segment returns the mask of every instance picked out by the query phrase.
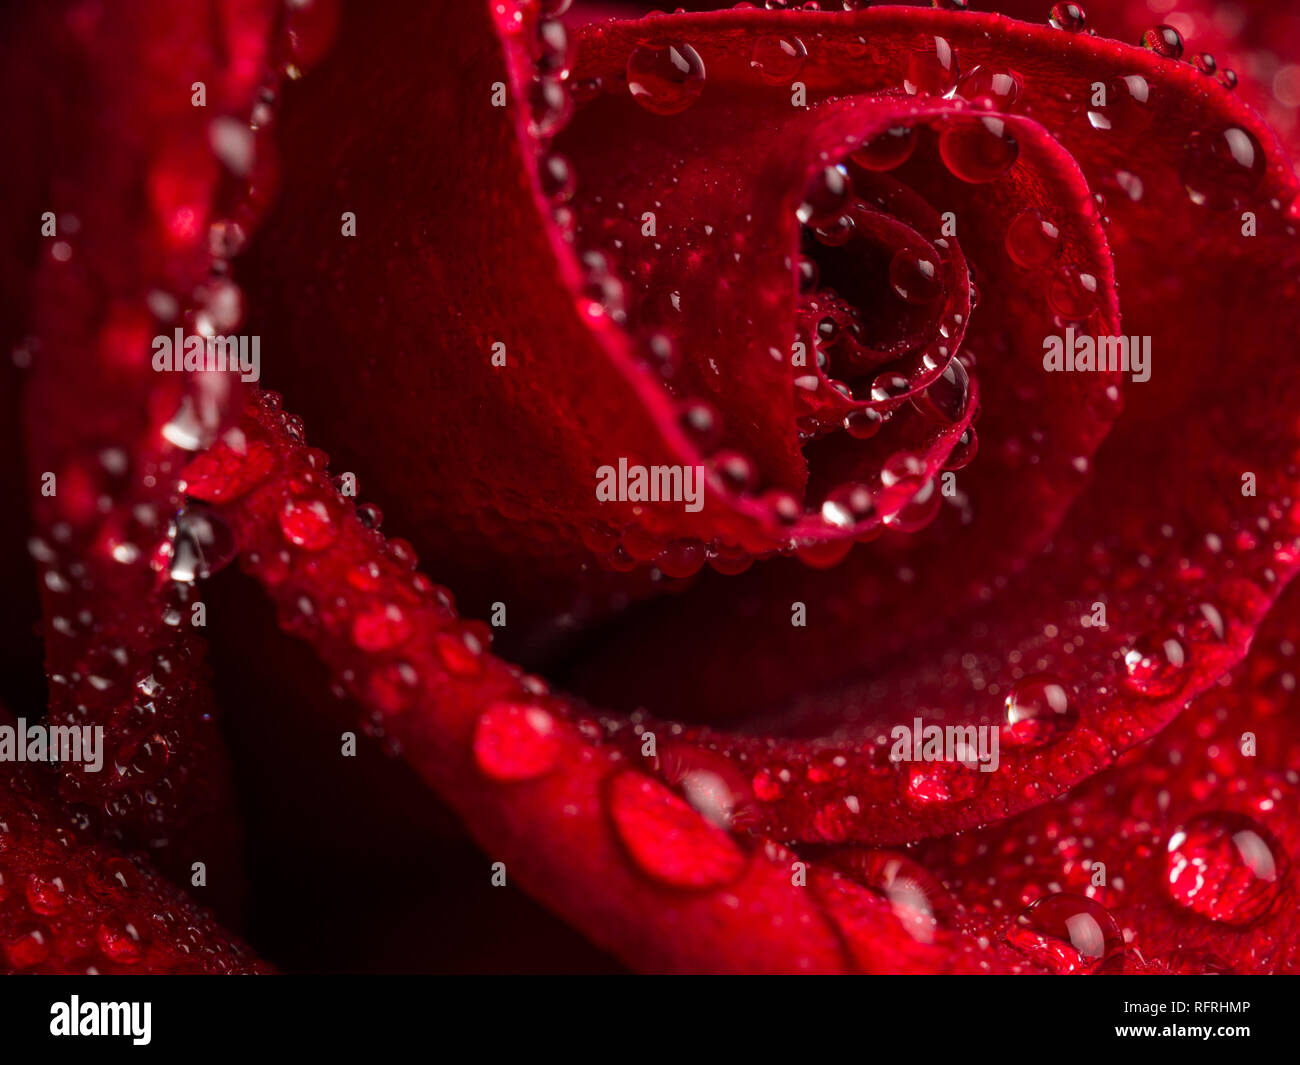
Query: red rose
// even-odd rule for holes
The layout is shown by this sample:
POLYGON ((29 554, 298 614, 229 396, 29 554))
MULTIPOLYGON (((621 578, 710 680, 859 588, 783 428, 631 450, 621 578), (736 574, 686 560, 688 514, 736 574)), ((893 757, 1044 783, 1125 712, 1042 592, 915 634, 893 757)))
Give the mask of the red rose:
MULTIPOLYGON (((8 473, 32 508, 50 710, 42 726, 103 727, 106 773, 77 761, 5 780, 0 806, 0 947, 11 970, 242 968, 261 965, 213 924, 182 933, 193 897, 238 927, 240 827, 248 834, 252 945, 287 968, 606 968, 684 971, 1178 972, 1293 969, 1298 738, 1288 719, 1300 612, 1281 602, 1297 561, 1296 178, 1276 134, 1170 26, 1146 27, 1143 48, 1095 35, 1074 5, 1056 5, 1050 25, 950 10, 758 11, 559 21, 564 2, 335 5, 223 4, 217 19, 163 5, 41 7, 10 17, 6 75, 32 106, 7 120, 25 166, 8 176, 5 328, 17 342, 26 471, 8 473), (448 964, 445 927, 499 908, 496 885, 521 886, 607 957, 515 902, 509 914, 534 937, 521 955, 473 944, 448 964), (377 930, 403 943, 304 943, 360 891, 392 898, 377 930), (338 883, 313 902, 283 889, 306 860, 338 883), (482 852, 469 849, 403 764, 446 801, 482 852), (95 891, 110 861, 123 877, 95 891)), ((17 655, 5 696, 16 716, 41 717, 17 655)), ((1286 77, 1268 109, 1288 138, 1286 77)))

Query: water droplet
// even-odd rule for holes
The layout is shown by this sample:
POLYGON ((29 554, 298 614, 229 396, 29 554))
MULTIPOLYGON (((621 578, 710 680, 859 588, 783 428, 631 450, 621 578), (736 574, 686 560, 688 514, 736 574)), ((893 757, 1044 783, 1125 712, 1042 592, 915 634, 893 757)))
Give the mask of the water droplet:
POLYGON ((894 916, 913 939, 922 943, 933 943, 938 929, 955 910, 954 900, 937 877, 908 856, 890 850, 855 850, 831 856, 832 863, 871 891, 887 900, 894 916))
POLYGON ((614 829, 632 861, 648 876, 675 887, 702 890, 721 886, 736 879, 745 869, 746 857, 728 833, 710 822, 687 802, 663 784, 639 772, 625 770, 610 780, 607 792, 608 809, 614 829))
POLYGON ((710 462, 710 466, 727 490, 735 494, 744 494, 752 491, 756 486, 758 478, 757 470, 752 461, 745 455, 737 451, 728 450, 718 453, 710 462))
POLYGON ((1029 675, 1015 682, 1006 698, 1004 723, 1001 730, 1004 743, 1012 746, 1031 747, 1044 745, 1069 732, 1077 720, 1077 713, 1066 687, 1056 676, 1045 673, 1029 675))
POLYGON ((1098 283, 1094 275, 1080 271, 1073 267, 1065 267, 1053 278, 1047 289, 1048 302, 1052 309, 1063 318, 1070 321, 1084 321, 1097 309, 1098 283))
POLYGON ((54 915, 62 911, 67 905, 67 886, 63 877, 56 872, 32 874, 28 879, 25 894, 28 906, 34 913, 44 916, 54 915))
POLYGON ((658 115, 672 115, 682 112, 692 105, 702 92, 706 74, 703 62, 694 48, 687 44, 679 43, 660 46, 642 44, 632 52, 627 63, 628 91, 643 109, 658 115))
POLYGON ((872 138, 850 156, 851 160, 857 165, 869 171, 882 172, 894 169, 908 160, 915 149, 917 140, 914 127, 896 126, 888 129, 872 138))
POLYGON ((994 116, 982 116, 976 119, 958 119, 944 129, 939 140, 940 155, 948 169, 958 178, 969 183, 989 183, 1001 177, 1016 163, 1019 152, 1018 141, 1008 132, 1004 119, 994 116))
POLYGON ((473 753, 480 770, 490 778, 503 781, 519 781, 533 779, 550 771, 556 764, 561 748, 560 736, 554 719, 548 711, 535 705, 508 703, 498 703, 489 707, 477 720, 473 742, 473 753))
POLYGON ((1189 196, 1194 203, 1216 210, 1235 210, 1256 191, 1265 174, 1266 158, 1258 140, 1247 130, 1237 127, 1230 127, 1216 134, 1193 133, 1186 147, 1181 172, 1182 179, 1189 196))
POLYGON ((310 551, 321 550, 333 542, 337 535, 337 530, 327 507, 321 500, 290 499, 285 502, 279 513, 279 523, 283 534, 290 543, 310 551))
POLYGON ((895 252, 889 265, 889 278, 894 292, 907 303, 914 305, 929 304, 943 295, 944 283, 936 257, 911 247, 904 247, 895 252))
POLYGON ((394 603, 373 604, 363 609, 353 618, 351 629, 353 642, 363 651, 376 652, 389 650, 406 640, 412 631, 411 623, 400 606, 394 603))
POLYGON ((529 119, 529 131, 535 138, 549 138, 561 130, 572 114, 573 101, 565 83, 555 77, 537 76, 531 82, 528 89, 529 119))
POLYGON ((1191 663, 1184 645, 1172 631, 1163 630, 1144 634, 1135 641, 1133 647, 1126 652, 1123 659, 1126 687, 1138 694, 1153 698, 1161 698, 1172 694, 1181 688, 1189 675, 1191 663))
POLYGON ((1084 896, 1067 893, 1055 893, 1035 901, 1018 916, 1004 938, 1009 944, 1036 963, 1058 974, 1077 974, 1118 973, 1123 969, 1125 949, 1122 935, 1115 919, 1101 904, 1084 896))
POLYGON ((1165 23, 1144 31, 1140 42, 1141 46, 1160 56, 1177 60, 1182 58, 1184 47, 1183 39, 1177 30, 1165 23))
POLYGON ((1082 31, 1086 25, 1086 13, 1082 7, 1075 3, 1063 2, 1054 4, 1050 10, 1049 21, 1053 27, 1073 34, 1082 31))
POLYGON ((19 929, 6 941, 4 951, 7 960, 12 969, 20 971, 35 968, 49 957, 51 946, 49 934, 43 927, 27 925, 19 929))
POLYGON ((960 361, 954 357, 941 375, 925 389, 920 398, 919 407, 937 414, 946 421, 955 423, 965 415, 970 393, 968 372, 960 361))
POLYGON ((1212 920, 1233 925, 1251 924, 1269 911, 1280 896, 1286 873, 1286 856, 1279 843, 1267 830, 1243 814, 1220 811, 1200 815, 1173 833, 1168 842, 1166 857, 1166 888, 1175 903, 1212 920))
POLYGON ((956 91, 960 97, 985 110, 1005 111, 1010 109, 1017 99, 1022 85, 1020 76, 1014 71, 988 66, 979 66, 962 77, 958 83, 956 91))
POLYGON ((968 426, 956 443, 944 464, 944 470, 959 470, 970 464, 978 453, 978 438, 974 426, 968 426))
POLYGON ((1213 76, 1217 70, 1217 62, 1212 54, 1208 53, 1200 53, 1195 57, 1194 62, 1199 72, 1208 76, 1213 76))
POLYGON ((144 944, 142 935, 137 925, 130 920, 114 916, 101 923, 96 931, 96 940, 101 951, 107 960, 124 965, 133 965, 140 960, 144 952, 144 944))
POLYGON ((863 440, 870 439, 878 434, 884 422, 884 417, 879 411, 873 408, 860 408, 849 413, 844 420, 844 427, 847 432, 856 439, 863 440))
POLYGON ((693 444, 702 451, 708 451, 716 444, 720 434, 719 419, 715 409, 709 404, 703 401, 692 401, 682 407, 678 415, 678 424, 693 444))
POLYGON ((796 77, 804 65, 808 54, 804 43, 797 37, 787 38, 772 35, 761 38, 755 43, 750 66, 755 69, 763 80, 773 84, 787 83, 796 77))
POLYGON ((213 511, 199 505, 190 505, 177 516, 169 573, 172 580, 187 583, 206 579, 229 564, 237 552, 234 537, 225 521, 213 511))
POLYGON ((678 539, 669 542, 660 553, 655 556, 654 563, 669 578, 684 578, 692 576, 700 570, 706 560, 707 554, 705 545, 697 539, 678 539))
MULTIPOLYGON (((208 502, 223 503, 240 498, 265 479, 274 464, 274 455, 267 446, 257 441, 247 442, 240 433, 233 445, 224 441, 213 449, 195 457, 182 473, 188 496, 208 502)), ((235 434, 229 433, 227 439, 235 434)))
POLYGON ((905 91, 910 95, 942 95, 948 92, 955 86, 959 72, 958 57, 948 41, 942 37, 935 36, 929 39, 923 47, 912 51, 909 56, 903 84, 905 91))
POLYGON ((1059 228, 1043 216, 1042 211, 1031 209, 1022 212, 1010 223, 1005 236, 1005 247, 1012 260, 1022 267, 1031 268, 1042 267, 1059 257, 1064 246, 1059 228))
POLYGON ((814 227, 827 225, 836 222, 854 194, 852 183, 844 166, 838 165, 823 168, 812 177, 805 188, 803 200, 796 213, 800 222, 814 227))
POLYGON ((1153 121, 1154 113, 1150 106, 1151 88, 1146 78, 1138 73, 1111 78, 1106 86, 1105 105, 1088 113, 1089 122, 1095 129, 1125 134, 1134 134, 1145 130, 1153 121))

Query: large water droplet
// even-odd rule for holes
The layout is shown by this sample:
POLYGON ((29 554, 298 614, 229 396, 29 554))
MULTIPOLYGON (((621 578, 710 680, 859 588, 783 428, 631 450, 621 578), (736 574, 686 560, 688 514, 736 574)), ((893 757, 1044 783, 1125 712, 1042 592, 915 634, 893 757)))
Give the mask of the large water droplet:
POLYGON ((928 39, 924 47, 913 51, 909 56, 903 84, 905 91, 911 95, 942 95, 950 91, 956 83, 959 72, 957 55, 945 38, 936 36, 928 39))
POLYGON ((911 247, 899 248, 892 258, 889 267, 889 278, 894 292, 907 303, 914 305, 930 304, 944 294, 944 285, 939 263, 935 256, 911 247))
POLYGON ((1265 173, 1266 161, 1263 149, 1252 133, 1239 127, 1230 127, 1216 134, 1193 133, 1186 146, 1181 172, 1182 179, 1189 196, 1194 203, 1216 210, 1235 210, 1257 191, 1265 173))
POLYGON ((1028 268, 1042 267, 1059 257, 1062 251, 1063 243, 1059 228, 1034 208, 1020 213, 1009 225, 1005 238, 1005 246, 1008 254, 1018 265, 1028 268))
POLYGON ((1186 649, 1175 633, 1169 630, 1161 630, 1147 633, 1139 637, 1124 655, 1125 686, 1135 693, 1152 698, 1161 698, 1172 694, 1181 688, 1190 674, 1191 661, 1186 649))
POLYGON ((1099 903, 1084 896, 1067 893, 1056 893, 1035 901, 1019 915, 1004 937, 1008 943, 1036 963, 1058 974, 1083 974, 1116 973, 1122 970, 1125 950, 1122 934, 1113 916, 1099 903))
POLYGON ((1015 682, 1005 700, 1005 720, 1001 731, 1004 742, 1009 745, 1031 747, 1049 743, 1070 731, 1077 719, 1077 713, 1066 687, 1056 676, 1037 672, 1015 682))
POLYGON ((234 537, 225 521, 216 513, 198 505, 189 505, 177 518, 177 530, 173 545, 169 574, 172 580, 187 583, 208 578, 229 564, 237 552, 234 537))
POLYGON ((884 172, 898 167, 912 155, 916 145, 916 135, 914 127, 904 126, 894 126, 872 138, 850 156, 853 162, 864 169, 877 172, 884 172))
POLYGON ((711 823, 687 802, 663 784, 639 772, 623 771, 610 780, 607 793, 608 809, 615 831, 633 863, 651 878, 675 887, 700 890, 721 886, 736 879, 745 869, 746 858, 729 833, 711 823))
POLYGON ((797 37, 785 37, 770 35, 761 38, 755 43, 750 64, 764 81, 775 84, 787 83, 796 77, 804 65, 808 54, 804 43, 797 37))
POLYGON ((837 221, 853 195, 853 185, 844 166, 839 165, 825 167, 814 174, 805 188, 803 200, 796 213, 800 222, 814 227, 831 225, 837 221))
POLYGON ((496 780, 515 781, 533 779, 550 771, 555 766, 561 749, 560 736, 554 719, 549 712, 539 706, 513 703, 498 703, 489 707, 477 720, 473 742, 473 751, 476 763, 484 774, 496 780))
POLYGON ((661 45, 641 45, 632 52, 627 63, 627 75, 629 91, 638 104, 646 110, 659 115, 672 115, 682 112, 691 106, 703 91, 706 74, 704 64, 696 50, 687 43, 661 45))
POLYGON ((283 534, 290 543, 308 550, 321 550, 333 542, 337 535, 337 529, 326 505, 318 500, 288 499, 279 512, 279 523, 283 534))
POLYGON ((1197 816, 1169 837, 1166 859, 1166 887, 1174 902, 1214 921, 1235 925, 1249 924, 1268 912, 1280 896, 1286 873, 1286 855, 1275 838, 1259 824, 1243 814, 1221 811, 1197 816))
POLYGON ((922 943, 933 943, 938 929, 955 909, 954 901, 939 879, 910 857, 897 852, 885 850, 855 850, 851 852, 833 856, 832 862, 861 884, 888 901, 894 916, 913 939, 922 943))
POLYGON ((1086 25, 1086 12, 1079 4, 1068 2, 1061 2, 1053 5, 1049 14, 1049 22, 1054 27, 1072 33, 1082 32, 1086 25))
POLYGON ((976 119, 957 119, 945 129, 939 139, 940 154, 946 166, 957 178, 970 183, 989 183, 1001 177, 1016 163, 1019 152, 1018 142, 1009 132, 1003 119, 995 116, 982 116, 976 119))
POLYGON ((1144 32, 1140 41, 1141 46, 1160 56, 1177 60, 1182 57, 1184 49, 1184 42, 1178 31, 1173 27, 1165 24, 1161 24, 1144 32))

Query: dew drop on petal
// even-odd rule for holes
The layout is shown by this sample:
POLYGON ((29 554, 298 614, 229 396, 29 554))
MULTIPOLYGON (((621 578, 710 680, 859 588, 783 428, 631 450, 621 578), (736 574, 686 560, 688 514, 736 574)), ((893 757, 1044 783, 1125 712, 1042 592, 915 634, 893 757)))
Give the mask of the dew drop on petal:
POLYGON ((1086 14, 1084 10, 1078 3, 1062 2, 1053 5, 1050 10, 1049 21, 1053 27, 1073 34, 1082 31, 1086 25, 1086 14))
POLYGON ((1214 921, 1232 925, 1246 925, 1258 919, 1271 909, 1281 893, 1287 869, 1286 855, 1273 835, 1246 815, 1222 811, 1201 814, 1173 833, 1168 842, 1165 859, 1166 887, 1174 903, 1214 921))
POLYGON ((321 550, 334 541, 337 535, 337 530, 326 505, 318 500, 288 499, 279 512, 279 523, 283 534, 290 543, 308 550, 321 550))
POLYGON ((662 115, 678 114, 691 106, 703 91, 706 74, 704 64, 696 50, 688 44, 677 43, 664 45, 641 45, 632 51, 627 63, 627 79, 629 91, 638 104, 651 113, 662 115))
POLYGON ((908 160, 915 149, 917 139, 915 129, 908 126, 894 126, 873 137, 849 156, 855 164, 869 171, 882 172, 894 169, 908 160))
POLYGON ((804 66, 808 54, 805 44, 797 37, 785 37, 770 35, 761 38, 755 43, 751 59, 751 66, 763 80, 774 84, 787 83, 796 77, 804 66))
POLYGON ((835 223, 853 196, 853 186, 846 170, 842 165, 824 167, 812 176, 805 189, 803 199, 796 213, 800 223, 817 227, 835 223))
POLYGON ((1028 268, 1042 267, 1059 257, 1064 246, 1059 228, 1035 209, 1029 209, 1020 213, 1009 225, 1005 237, 1005 247, 1010 258, 1020 266, 1028 268))
POLYGON ((948 41, 942 37, 936 36, 928 39, 923 47, 913 50, 909 56, 903 84, 905 91, 910 95, 943 95, 955 86, 959 72, 958 57, 948 41))
POLYGON ((944 129, 939 138, 939 151, 945 165, 953 175, 968 183, 989 183, 1001 177, 1015 164, 1019 154, 1019 144, 1007 129, 1003 118, 989 115, 972 120, 966 119, 957 120, 944 129))
POLYGON ((911 247, 899 248, 892 258, 889 267, 890 282, 894 292, 907 303, 914 305, 926 305, 939 298, 945 290, 939 264, 934 256, 911 247))
POLYGON ((554 719, 549 712, 538 706, 513 703, 496 703, 488 708, 477 720, 473 741, 473 754, 479 769, 490 778, 503 781, 519 781, 533 779, 555 768, 561 748, 560 736, 554 719))
POLYGON ((1125 949, 1123 937, 1113 916, 1099 903, 1082 895, 1055 893, 1039 899, 1022 911, 1005 935, 1006 941, 1032 961, 1058 974, 1083 974, 1116 973, 1123 969, 1125 949))
POLYGON ((1160 56, 1177 60, 1182 58, 1184 48, 1183 39, 1177 30, 1171 26, 1165 24, 1161 24, 1144 32, 1140 42, 1141 46, 1160 56))
POLYGON ((609 782, 607 794, 608 808, 613 827, 631 860, 647 876, 674 887, 702 890, 721 886, 736 879, 745 869, 746 857, 729 833, 711 823, 686 801, 663 784, 639 772, 625 771, 618 774, 609 782))
POLYGON ((1181 688, 1190 674, 1191 662, 1187 650, 1176 634, 1167 630, 1148 632, 1139 637, 1123 655, 1124 684, 1132 692, 1150 698, 1162 698, 1172 694, 1181 688))
POLYGON ((1044 673, 1029 674, 1015 682, 1005 700, 1004 723, 1001 730, 1003 742, 1010 746, 1033 747, 1046 744, 1069 732, 1077 720, 1077 713, 1066 687, 1056 676, 1044 673))
POLYGON ((1257 190, 1265 174, 1266 161, 1263 149, 1252 133, 1239 127, 1229 127, 1215 134, 1198 131, 1192 134, 1185 148, 1181 174, 1185 189, 1193 202, 1213 210, 1236 209, 1257 190))

